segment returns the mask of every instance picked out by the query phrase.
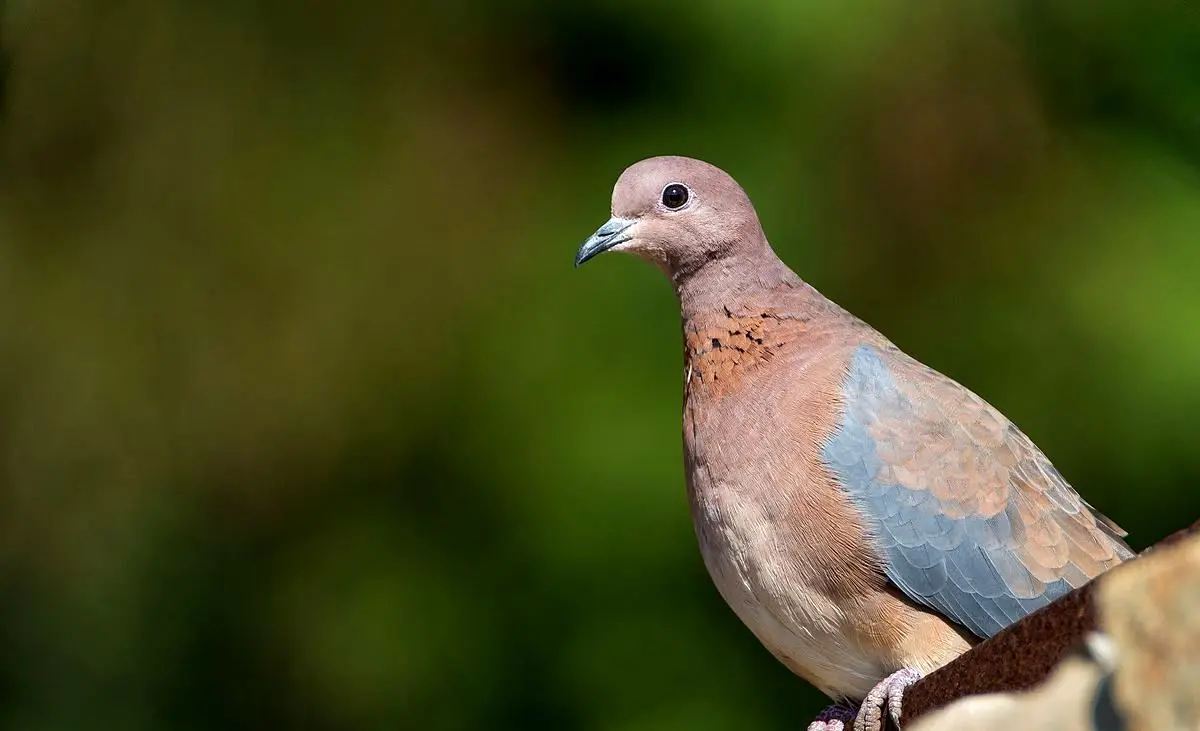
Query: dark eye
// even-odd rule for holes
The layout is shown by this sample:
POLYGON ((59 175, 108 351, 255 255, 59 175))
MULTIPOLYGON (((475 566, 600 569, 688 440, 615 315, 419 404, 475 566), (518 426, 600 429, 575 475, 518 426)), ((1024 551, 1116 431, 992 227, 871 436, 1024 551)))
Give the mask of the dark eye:
POLYGON ((689 191, 683 184, 674 183, 665 187, 662 194, 662 204, 669 209, 679 209, 687 203, 689 196, 689 191))

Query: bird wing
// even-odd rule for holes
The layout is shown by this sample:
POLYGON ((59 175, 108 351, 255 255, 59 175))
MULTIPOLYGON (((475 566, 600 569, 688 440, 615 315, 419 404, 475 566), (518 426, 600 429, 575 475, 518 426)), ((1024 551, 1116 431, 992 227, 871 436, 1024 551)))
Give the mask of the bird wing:
POLYGON ((824 459, 867 522, 889 579, 912 599, 937 611, 986 638, 1134 554, 1121 539, 1126 533, 1083 500, 1028 437, 988 403, 958 383, 912 359, 894 347, 859 346, 853 353, 844 385, 841 421, 823 448, 824 459))

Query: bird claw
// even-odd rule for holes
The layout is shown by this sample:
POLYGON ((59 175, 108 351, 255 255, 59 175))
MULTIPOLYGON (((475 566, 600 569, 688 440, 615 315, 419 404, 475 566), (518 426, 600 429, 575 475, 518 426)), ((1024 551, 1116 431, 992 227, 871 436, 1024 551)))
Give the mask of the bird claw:
POLYGON ((859 711, 854 707, 841 702, 825 708, 807 727, 807 731, 844 731, 847 724, 852 723, 859 711))
POLYGON ((885 707, 896 729, 900 728, 903 695, 907 688, 922 678, 922 674, 913 668, 904 668, 886 677, 871 690, 863 701, 860 711, 854 721, 854 731, 884 731, 884 713, 885 707))

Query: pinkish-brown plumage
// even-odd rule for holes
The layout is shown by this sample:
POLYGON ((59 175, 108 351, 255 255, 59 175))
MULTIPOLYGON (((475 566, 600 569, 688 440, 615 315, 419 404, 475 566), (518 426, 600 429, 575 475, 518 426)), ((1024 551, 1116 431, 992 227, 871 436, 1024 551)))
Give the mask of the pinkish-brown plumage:
POLYGON ((1085 504, 1030 440, 990 405, 954 381, 908 357, 877 332, 800 280, 771 250, 746 193, 726 174, 706 163, 678 156, 637 162, 622 174, 613 192, 613 218, 580 248, 577 264, 608 249, 627 251, 653 262, 671 278, 680 303, 685 347, 684 436, 687 480, 693 520, 706 566, 722 596, 756 636, 786 666, 836 700, 867 701, 856 723, 861 729, 879 725, 882 705, 898 706, 904 684, 949 662, 977 641, 1132 555, 1120 538, 1125 533, 1085 504))
POLYGON ((780 662, 833 698, 861 699, 885 675, 906 665, 930 672, 966 650, 972 640, 933 613, 908 601, 891 587, 852 502, 839 490, 830 488, 835 478, 822 463, 822 446, 839 413, 838 387, 845 374, 845 359, 836 357, 840 333, 826 322, 793 308, 781 312, 765 302, 714 313, 685 314, 686 369, 684 439, 692 514, 705 562, 723 598, 780 662))

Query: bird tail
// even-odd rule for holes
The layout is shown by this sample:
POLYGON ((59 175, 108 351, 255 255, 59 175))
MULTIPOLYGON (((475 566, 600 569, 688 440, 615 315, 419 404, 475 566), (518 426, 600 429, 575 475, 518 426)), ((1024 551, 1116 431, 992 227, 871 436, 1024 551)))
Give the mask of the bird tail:
POLYGON ((1126 543, 1123 539, 1128 533, 1111 519, 1106 516, 1085 500, 1084 504, 1092 514, 1100 528, 1111 541, 1115 548, 1119 558, 1123 561, 1133 558, 1136 554, 1126 543))

